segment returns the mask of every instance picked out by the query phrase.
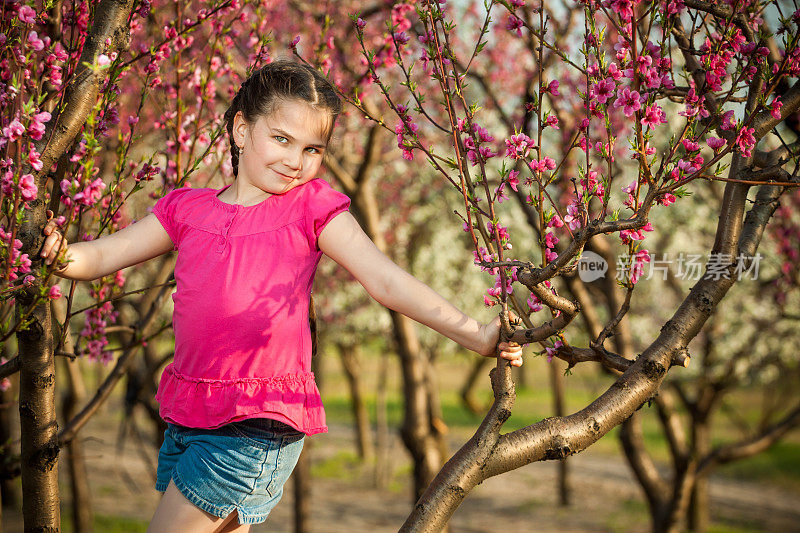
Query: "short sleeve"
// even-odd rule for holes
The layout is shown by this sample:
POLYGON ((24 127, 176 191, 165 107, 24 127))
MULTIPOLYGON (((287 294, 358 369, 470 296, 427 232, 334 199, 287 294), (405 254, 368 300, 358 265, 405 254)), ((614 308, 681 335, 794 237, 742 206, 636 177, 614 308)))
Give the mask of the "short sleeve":
POLYGON ((334 190, 325 180, 317 179, 312 182, 314 186, 313 193, 307 203, 309 227, 313 235, 314 243, 317 241, 321 232, 328 223, 337 215, 348 210, 350 203, 350 198, 346 195, 334 190))
POLYGON ((180 206, 190 188, 180 188, 169 192, 168 194, 158 200, 154 206, 152 211, 162 225, 172 241, 175 249, 178 247, 181 233, 179 220, 180 206))

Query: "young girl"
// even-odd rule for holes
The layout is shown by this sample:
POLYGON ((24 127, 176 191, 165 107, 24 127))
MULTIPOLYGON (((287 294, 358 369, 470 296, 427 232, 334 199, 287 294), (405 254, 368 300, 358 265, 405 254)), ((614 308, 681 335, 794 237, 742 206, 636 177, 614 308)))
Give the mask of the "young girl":
POLYGON ((498 343, 500 322, 481 324, 458 310, 441 296, 396 265, 375 247, 348 211, 349 199, 317 176, 341 103, 332 86, 314 68, 279 60, 261 68, 244 82, 225 115, 236 179, 223 189, 175 189, 155 203, 152 214, 114 234, 68 247, 52 221, 43 230, 47 236, 41 254, 49 265, 63 253, 67 264, 57 273, 69 279, 91 280, 177 249, 173 326, 175 337, 174 361, 164 369, 156 397, 168 427, 158 461, 156 490, 164 492, 148 532, 248 531, 250 524, 263 522, 282 495, 283 487, 299 456, 305 436, 327 431, 321 399, 311 371, 311 340, 308 312, 313 277, 322 252, 347 269, 378 302, 430 327, 484 357, 498 355, 517 367, 522 363, 520 346, 498 343))

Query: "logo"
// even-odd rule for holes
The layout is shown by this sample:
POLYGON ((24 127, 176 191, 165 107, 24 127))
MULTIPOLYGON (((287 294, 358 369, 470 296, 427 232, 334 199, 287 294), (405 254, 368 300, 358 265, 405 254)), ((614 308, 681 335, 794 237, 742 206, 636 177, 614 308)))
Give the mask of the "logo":
POLYGON ((578 262, 578 273, 580 278, 583 282, 588 283, 604 277, 608 269, 608 263, 599 255, 591 251, 584 251, 581 256, 578 262))

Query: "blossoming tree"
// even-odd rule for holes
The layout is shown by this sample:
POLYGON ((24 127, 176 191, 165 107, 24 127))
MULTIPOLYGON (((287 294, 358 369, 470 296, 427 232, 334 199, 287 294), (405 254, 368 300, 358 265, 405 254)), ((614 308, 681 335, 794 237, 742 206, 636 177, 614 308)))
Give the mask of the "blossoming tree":
MULTIPOLYGON (((800 12, 787 13, 776 2, 734 2, 724 6, 695 1, 640 2, 532 3, 521 1, 485 2, 471 10, 484 21, 474 39, 466 41, 453 20, 466 20, 457 8, 441 2, 424 2, 418 9, 418 44, 413 44, 408 33, 390 28, 397 65, 408 75, 403 92, 380 83, 384 68, 374 51, 364 47, 366 66, 400 120, 395 132, 406 158, 425 158, 462 196, 464 230, 474 243, 476 264, 495 275, 495 285, 487 291, 486 304, 515 309, 526 326, 518 330, 507 324, 508 339, 543 344, 548 354, 574 364, 593 360, 622 373, 608 390, 584 409, 569 416, 550 418, 515 432, 500 434, 515 397, 507 368, 499 367, 492 375, 495 403, 475 436, 449 461, 420 500, 402 529, 409 531, 438 531, 472 487, 486 478, 537 460, 560 458, 586 448, 654 396, 670 367, 690 365, 688 346, 742 273, 753 267, 762 236, 781 196, 796 194, 797 149, 780 124, 799 110, 800 90, 793 82, 800 72, 797 25, 800 12), (651 255, 643 245, 657 209, 666 209, 703 180, 725 182, 715 240, 703 275, 637 359, 610 351, 606 343, 628 312, 632 297, 651 255), (569 343, 568 325, 582 312, 578 301, 564 296, 555 281, 582 268, 581 251, 604 244, 601 235, 615 235, 626 252, 620 267, 624 296, 586 348, 569 343), (539 233, 539 253, 534 261, 512 245, 501 204, 511 189, 520 196, 527 216, 539 233), (513 76, 520 89, 482 100, 493 76, 513 76), (493 31, 511 31, 520 38, 517 46, 498 47, 493 31), (433 93, 420 91, 412 72, 438 80, 439 86, 433 93), (430 109, 441 100, 449 118, 443 125, 431 119, 430 109), (560 15, 572 22, 583 11, 578 29, 555 22, 560 15), (453 154, 443 153, 435 135, 448 140, 453 154), (507 128, 500 143, 492 132, 498 122, 507 128), (519 298, 514 285, 530 290, 530 298, 519 298), (565 151, 551 151, 560 138, 567 139, 565 151), (568 36, 579 37, 580 47, 568 47, 568 36)), ((785 419, 795 420, 795 407, 785 419)))
MULTIPOLYGON (((218 170, 229 173, 216 95, 226 102, 249 65, 268 59, 269 21, 285 19, 317 28, 307 50, 302 37, 291 41, 296 52, 330 75, 353 106, 390 131, 410 165, 427 163, 451 186, 466 237, 473 246, 476 265, 495 280, 482 297, 486 305, 501 310, 506 338, 537 345, 549 356, 575 364, 594 361, 620 373, 609 389, 581 411, 501 435, 515 396, 508 368, 501 365, 491 373, 495 402, 474 437, 445 466, 423 494, 403 528, 408 531, 439 531, 472 488, 483 480, 537 460, 562 458, 586 448, 655 396, 669 368, 689 365, 689 345, 741 274, 751 268, 764 232, 781 199, 797 193, 797 145, 784 125, 800 110, 798 12, 788 13, 780 2, 740 0, 718 5, 697 0, 569 2, 484 1, 483 5, 426 1, 368 5, 346 25, 298 3, 221 1, 159 4, 145 0, 34 4, 7 1, 2 8, 0 75, 2 94, 2 193, 3 340, 17 336, 19 355, 1 366, 2 379, 19 370, 24 512, 28 529, 59 527, 55 467, 59 444, 68 443, 132 365, 136 352, 170 325, 159 321, 162 298, 169 292, 170 257, 159 264, 132 324, 125 324, 113 370, 85 408, 57 433, 53 398, 55 354, 113 360, 106 332, 116 318, 113 303, 126 288, 124 276, 111 276, 92 286, 75 353, 64 350, 67 322, 54 329, 47 300, 62 296, 49 271, 34 261, 49 210, 68 231, 87 239, 128 223, 138 192, 148 187, 153 196, 188 182, 204 186, 218 170), (705 272, 636 358, 625 336, 627 315, 651 255, 644 243, 658 227, 658 211, 671 209, 703 181, 724 183, 715 240, 705 272), (591 316, 591 300, 574 280, 590 250, 614 264, 614 246, 623 247, 619 284, 609 277, 606 320, 591 316), (509 198, 513 197, 538 245, 528 250, 518 246, 509 198), (576 345, 572 321, 581 315, 592 335, 587 347, 576 345), (385 108, 370 106, 375 94, 383 94, 385 108), (522 324, 508 317, 513 309, 522 324)), ((410 383, 419 381, 419 365, 410 358, 410 383)), ((790 259, 796 251, 788 237, 780 253, 790 259)), ((789 221, 797 202, 782 202, 789 221)), ((159 367, 156 353, 146 365, 152 371, 159 367)), ((791 235, 795 225, 786 222, 781 234, 791 235)))

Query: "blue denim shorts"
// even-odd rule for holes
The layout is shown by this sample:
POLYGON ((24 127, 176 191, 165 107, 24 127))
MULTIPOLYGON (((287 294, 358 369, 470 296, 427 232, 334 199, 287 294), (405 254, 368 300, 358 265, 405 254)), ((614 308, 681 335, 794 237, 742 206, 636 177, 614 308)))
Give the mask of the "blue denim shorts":
POLYGON ((296 465, 303 446, 304 434, 280 422, 264 418, 243 420, 214 429, 198 429, 169 424, 159 453, 156 484, 156 491, 165 492, 171 479, 180 492, 193 504, 202 510, 215 516, 224 517, 237 509, 239 524, 253 524, 263 522, 282 496, 284 485, 296 465))

